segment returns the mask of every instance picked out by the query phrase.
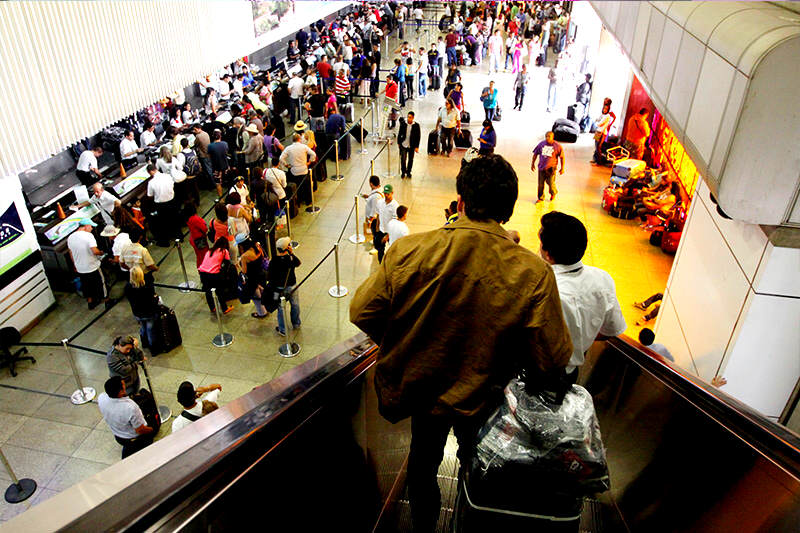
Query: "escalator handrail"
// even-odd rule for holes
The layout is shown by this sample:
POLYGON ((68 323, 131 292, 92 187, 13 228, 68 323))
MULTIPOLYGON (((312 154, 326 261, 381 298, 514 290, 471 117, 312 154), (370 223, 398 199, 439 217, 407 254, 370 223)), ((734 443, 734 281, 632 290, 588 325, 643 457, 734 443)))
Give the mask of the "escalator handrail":
POLYGON ((288 410, 316 392, 327 383, 350 383, 366 372, 374 362, 377 348, 363 333, 359 333, 267 383, 236 399, 177 433, 164 438, 134 455, 75 485, 5 524, 14 530, 47 531, 125 530, 183 489, 200 480, 211 467, 231 454, 252 435, 264 429, 288 410))
POLYGON ((608 339, 607 346, 615 349, 729 431, 794 478, 800 480, 800 436, 738 400, 674 364, 626 335, 608 339))

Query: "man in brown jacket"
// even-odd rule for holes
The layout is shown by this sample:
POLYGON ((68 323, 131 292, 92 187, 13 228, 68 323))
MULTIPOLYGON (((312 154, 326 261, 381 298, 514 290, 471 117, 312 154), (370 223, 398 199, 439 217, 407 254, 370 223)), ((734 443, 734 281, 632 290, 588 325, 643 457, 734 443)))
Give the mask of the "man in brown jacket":
POLYGON ((436 476, 448 434, 452 427, 459 443, 459 457, 463 463, 468 457, 477 429, 502 399, 502 389, 520 370, 555 374, 567 365, 573 347, 564 320, 553 270, 534 253, 514 243, 500 225, 510 219, 518 194, 517 176, 508 162, 497 154, 478 157, 463 166, 457 178, 459 220, 437 230, 409 235, 395 242, 376 271, 358 288, 350 307, 350 319, 380 346, 375 377, 381 415, 393 422, 412 416, 412 438, 408 469, 409 497, 415 531, 433 531, 439 514, 440 498, 436 476))

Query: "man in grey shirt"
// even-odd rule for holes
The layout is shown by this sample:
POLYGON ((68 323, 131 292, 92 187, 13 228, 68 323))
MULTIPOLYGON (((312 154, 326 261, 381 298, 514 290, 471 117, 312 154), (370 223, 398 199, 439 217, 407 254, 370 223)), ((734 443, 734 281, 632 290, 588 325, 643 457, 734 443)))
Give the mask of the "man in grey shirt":
POLYGON ((154 428, 147 426, 142 412, 138 405, 126 395, 126 390, 124 382, 118 375, 108 379, 104 386, 105 392, 98 397, 98 405, 102 415, 115 437, 116 441, 122 445, 122 459, 144 448, 153 442, 154 434, 154 428))
POLYGON ((131 336, 125 336, 123 337, 118 337, 113 341, 113 345, 107 353, 106 358, 109 370, 110 377, 119 377, 124 381, 126 389, 129 394, 134 394, 140 389, 140 381, 138 371, 138 363, 144 360, 144 355, 141 349, 138 348, 138 341, 131 336))

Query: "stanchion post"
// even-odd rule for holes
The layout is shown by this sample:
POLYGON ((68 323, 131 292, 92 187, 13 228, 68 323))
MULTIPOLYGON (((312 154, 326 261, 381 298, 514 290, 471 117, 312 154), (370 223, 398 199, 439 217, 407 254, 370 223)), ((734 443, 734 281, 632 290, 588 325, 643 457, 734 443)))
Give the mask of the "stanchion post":
POLYGON ((360 128, 360 139, 361 149, 358 151, 362 154, 366 154, 369 152, 368 151, 365 146, 364 133, 364 129, 363 122, 364 124, 364 119, 363 115, 362 115, 359 120, 360 128))
POLYGON ((331 181, 340 181, 344 179, 340 172, 339 149, 339 139, 334 139, 335 161, 335 174, 332 176, 330 176, 331 181))
POLYGON ((166 405, 159 405, 155 395, 155 391, 151 381, 146 361, 143 359, 140 363, 145 375, 146 380, 151 394, 153 396, 153 400, 157 407, 160 418, 162 424, 169 420, 172 415, 171 409, 166 405))
POLYGON ((26 500, 35 492, 37 485, 35 481, 28 478, 18 479, 12 469, 7 459, 0 448, 0 457, 8 474, 13 483, 5 490, 5 500, 9 503, 19 503, 26 500))
POLYGON ((217 347, 226 347, 233 343, 233 335, 229 333, 224 332, 220 312, 220 302, 217 296, 216 288, 212 288, 211 290, 219 332, 218 335, 214 336, 212 340, 212 344, 217 347))
POLYGON ((334 245, 335 269, 336 285, 329 289, 329 295, 335 298, 340 298, 346 296, 348 293, 348 289, 340 284, 340 280, 338 248, 339 244, 337 241, 334 245))
MULTIPOLYGON (((287 341, 278 347, 278 353, 281 357, 288 358, 294 357, 300 353, 301 349, 299 344, 290 340, 287 335, 287 341)), ((284 295, 281 295, 280 300, 281 309, 283 310, 284 325, 285 329, 290 320, 289 309, 288 303, 284 295)))
POLYGON ((395 177, 392 171, 391 154, 391 138, 387 137, 386 141, 387 163, 387 170, 385 176, 386 179, 390 179, 395 177))
POLYGON ((69 340, 67 339, 62 339, 62 344, 65 350, 67 358, 71 367, 78 389, 71 394, 70 398, 72 403, 76 405, 81 405, 92 401, 97 393, 93 387, 84 387, 82 383, 68 344, 69 340))
POLYGON ((178 285, 181 287, 180 292, 185 293, 189 293, 191 289, 195 288, 196 286, 195 282, 188 279, 187 271, 185 265, 184 256, 183 258, 181 243, 180 239, 175 239, 175 246, 177 249, 181 268, 184 280, 184 281, 178 285))
POLYGON ((375 175, 374 166, 374 162, 375 162, 374 158, 370 160, 370 176, 374 176, 375 175))
POLYGON ((376 110, 377 103, 376 102, 377 98, 373 98, 371 101, 371 106, 370 110, 371 116, 371 130, 370 137, 372 138, 373 142, 377 142, 379 135, 377 127, 377 123, 376 110))
POLYGON ((306 212, 311 213, 316 213, 320 211, 320 207, 315 204, 314 188, 313 175, 313 169, 309 168, 308 177, 311 194, 311 205, 305 209, 306 212))
POLYGON ((360 226, 358 203, 359 196, 357 193, 354 197, 355 221, 355 234, 349 237, 349 240, 351 243, 358 244, 365 242, 365 235, 361 235, 359 232, 359 224, 360 226))
MULTIPOLYGON (((290 243, 293 248, 299 248, 300 243, 292 238, 290 209, 289 200, 287 200, 285 204, 286 219, 287 235, 290 239, 290 243)), ((312 195, 313 193, 313 185, 312 187, 312 195)))

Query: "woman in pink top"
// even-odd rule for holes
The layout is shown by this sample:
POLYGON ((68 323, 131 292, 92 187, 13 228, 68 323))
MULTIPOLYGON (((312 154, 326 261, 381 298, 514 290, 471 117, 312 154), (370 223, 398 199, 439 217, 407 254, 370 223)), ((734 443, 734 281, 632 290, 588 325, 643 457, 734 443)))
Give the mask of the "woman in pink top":
POLYGON ((227 239, 223 237, 216 240, 212 248, 207 251, 201 264, 198 268, 209 308, 212 313, 216 311, 211 289, 215 287, 220 304, 226 306, 222 313, 229 313, 234 307, 227 305, 227 298, 224 294, 224 280, 221 270, 222 263, 225 259, 230 260, 229 243, 227 239))

